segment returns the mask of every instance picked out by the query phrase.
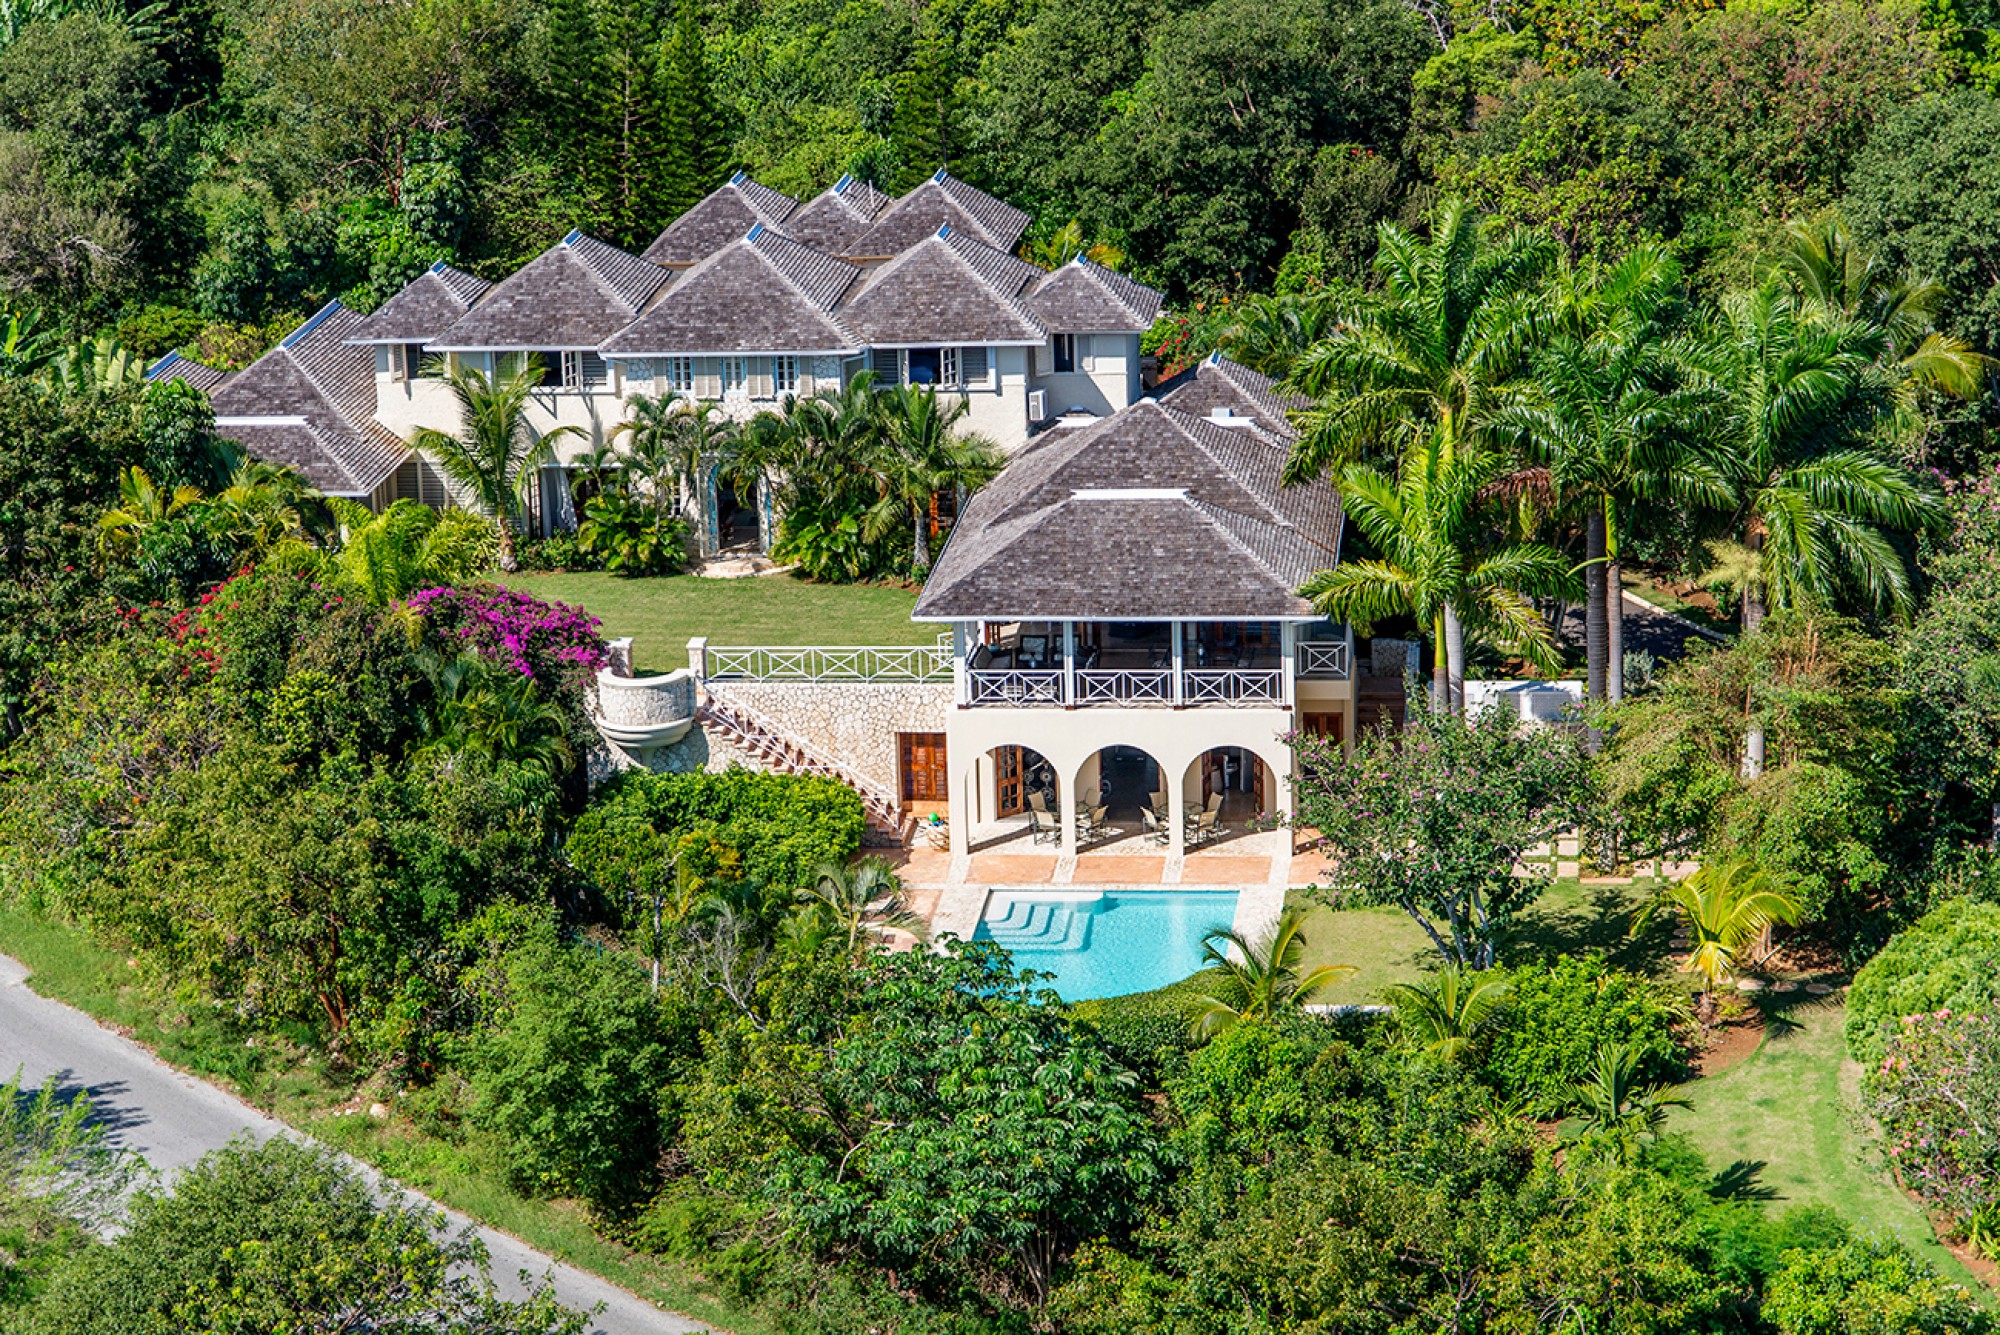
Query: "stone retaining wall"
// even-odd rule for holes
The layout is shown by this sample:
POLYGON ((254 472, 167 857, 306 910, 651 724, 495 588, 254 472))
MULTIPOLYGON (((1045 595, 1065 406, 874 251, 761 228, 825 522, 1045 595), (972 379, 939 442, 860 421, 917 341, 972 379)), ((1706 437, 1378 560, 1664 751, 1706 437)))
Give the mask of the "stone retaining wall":
POLYGON ((709 683, 708 690, 729 700, 741 702, 872 780, 893 791, 899 790, 900 766, 896 733, 902 732, 944 733, 953 703, 953 685, 949 682, 816 683, 727 681, 709 683))

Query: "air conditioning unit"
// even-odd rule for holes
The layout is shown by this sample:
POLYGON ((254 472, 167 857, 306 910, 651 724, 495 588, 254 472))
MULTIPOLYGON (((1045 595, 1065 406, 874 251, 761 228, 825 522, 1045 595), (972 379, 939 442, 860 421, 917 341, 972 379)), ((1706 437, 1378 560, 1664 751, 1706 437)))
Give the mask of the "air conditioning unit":
POLYGON ((1030 422, 1038 422, 1048 419, 1047 391, 1042 389, 1029 390, 1027 397, 1027 414, 1030 422))

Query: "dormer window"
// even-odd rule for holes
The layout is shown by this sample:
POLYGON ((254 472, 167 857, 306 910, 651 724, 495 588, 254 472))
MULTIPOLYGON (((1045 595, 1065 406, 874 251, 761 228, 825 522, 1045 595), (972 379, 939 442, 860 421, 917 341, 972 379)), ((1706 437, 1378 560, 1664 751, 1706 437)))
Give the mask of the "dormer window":
POLYGON ((1056 373, 1069 373, 1077 370, 1076 347, 1076 336, 1072 334, 1060 334, 1053 335, 1053 368, 1056 373))

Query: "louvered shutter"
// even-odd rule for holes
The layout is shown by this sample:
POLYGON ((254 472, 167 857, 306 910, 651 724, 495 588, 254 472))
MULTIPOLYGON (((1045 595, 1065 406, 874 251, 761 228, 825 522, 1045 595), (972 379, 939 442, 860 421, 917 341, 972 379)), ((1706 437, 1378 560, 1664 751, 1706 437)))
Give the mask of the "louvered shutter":
POLYGON ((1079 368, 1087 372, 1095 370, 1095 339, 1093 335, 1079 333, 1076 337, 1076 352, 1079 368))
POLYGON ((576 388, 595 389, 604 387, 608 382, 608 369, 604 360, 599 354, 586 350, 576 354, 576 388))
POLYGON ((711 400, 720 398, 722 393, 720 360, 715 358, 694 358, 694 373, 695 393, 698 398, 711 400))
POLYGON ((876 349, 872 351, 870 364, 875 374, 875 380, 878 387, 897 386, 901 380, 901 356, 899 351, 894 349, 876 349))
POLYGON ((969 387, 984 387, 988 385, 990 366, 988 349, 984 347, 968 347, 961 350, 962 377, 965 385, 969 387))
POLYGON ((1053 353, 1051 344, 1044 344, 1035 348, 1034 355, 1034 372, 1039 377, 1046 377, 1053 374, 1053 353))
POLYGON ((752 399, 769 399, 773 397, 774 376, 771 358, 760 357, 748 359, 747 390, 752 399))

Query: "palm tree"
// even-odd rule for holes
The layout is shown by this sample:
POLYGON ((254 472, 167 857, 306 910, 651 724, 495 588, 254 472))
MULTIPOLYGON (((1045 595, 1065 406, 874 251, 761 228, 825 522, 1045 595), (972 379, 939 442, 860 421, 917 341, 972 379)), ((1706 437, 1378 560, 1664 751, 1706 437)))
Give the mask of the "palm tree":
POLYGON ((1627 1044, 1602 1044, 1596 1049, 1589 1077, 1574 1086, 1575 1095, 1582 1108, 1582 1126, 1585 1137, 1617 1161, 1628 1165, 1636 1155, 1640 1136, 1657 1139, 1665 1125, 1668 1107, 1692 1108, 1692 1104, 1683 1097, 1669 1095, 1662 1082, 1638 1082, 1640 1052, 1627 1044))
POLYGON ((157 487, 144 467, 133 465, 123 470, 119 477, 120 504, 100 517, 98 523, 100 549, 123 556, 131 553, 149 530, 174 519, 204 498, 199 489, 185 484, 169 489, 157 487))
POLYGON ((913 525, 913 574, 921 581, 930 566, 928 519, 932 500, 940 493, 966 493, 985 485, 999 472, 1005 461, 990 439, 974 434, 954 434, 956 425, 969 413, 969 404, 961 398, 940 402, 936 391, 927 386, 911 385, 887 390, 881 395, 882 428, 871 462, 880 497, 862 526, 865 539, 876 542, 905 518, 913 525))
POLYGON ((1431 1056, 1451 1063, 1465 1059, 1502 1004, 1508 987, 1504 976, 1491 971, 1472 971, 1448 964, 1422 983, 1392 985, 1387 991, 1403 1038, 1431 1056))
POLYGON ((849 954, 858 951, 867 934, 886 929, 904 930, 921 939, 928 929, 923 918, 911 910, 902 896, 902 884, 890 864, 885 859, 869 858, 856 865, 826 862, 816 870, 813 887, 795 892, 807 916, 817 919, 830 935, 844 937, 849 954))
POLYGON ((1188 1028, 1196 1038, 1210 1038, 1244 1021, 1268 1020, 1302 1006, 1328 986, 1356 972, 1355 966, 1320 965, 1301 975, 1299 967, 1307 942, 1301 931, 1308 914, 1304 905, 1287 905, 1271 932, 1253 943, 1229 928, 1210 931, 1203 939, 1203 964, 1224 973, 1222 995, 1196 996, 1188 1028))
POLYGON ((1249 295, 1233 300, 1224 313, 1214 340, 1232 360, 1275 379, 1287 378, 1306 350, 1337 333, 1344 315, 1338 302, 1328 294, 1289 294, 1272 296, 1249 295))
POLYGON ((1777 886, 1768 874, 1746 860, 1706 865, 1687 878, 1662 889, 1657 899, 1635 921, 1634 932, 1642 931, 1659 912, 1675 913, 1688 931, 1692 947, 1683 971, 1698 974, 1705 982, 1698 1009, 1704 1026, 1713 1020, 1716 990, 1734 978, 1740 961, 1767 939, 1770 928, 1776 923, 1795 924, 1801 915, 1798 902, 1777 886))
POLYGON ((704 473, 712 464, 732 461, 741 426, 721 414, 720 405, 671 392, 655 397, 640 396, 632 401, 627 419, 614 428, 613 436, 627 441, 623 454, 627 468, 635 471, 651 490, 657 505, 672 506, 678 500, 674 488, 679 487, 679 497, 699 496, 704 473))
POLYGON ((1742 601, 1742 628, 1751 633, 1772 607, 1829 605, 1843 588, 1856 588, 1871 605, 1906 613, 1912 602, 1905 564, 1886 534, 1929 526, 1940 514, 1938 500, 1909 473, 1857 443, 1863 430, 1889 405, 1889 385, 1876 364, 1887 346, 1887 333, 1841 317, 1806 310, 1774 282, 1724 301, 1721 317, 1694 351, 1694 365, 1720 402, 1711 439, 1717 462, 1734 484, 1745 548, 1755 555, 1754 578, 1742 601))
POLYGON ((457 435, 430 428, 419 428, 414 442, 445 475, 465 488, 479 507, 493 518, 497 536, 498 563, 503 572, 517 570, 512 523, 518 507, 541 465, 553 456, 555 443, 567 436, 583 434, 576 426, 561 426, 536 436, 526 421, 526 405, 544 375, 540 357, 530 354, 503 380, 490 380, 484 372, 460 360, 446 367, 446 380, 460 408, 461 428, 457 435))
POLYGON ((1081 256, 1103 267, 1115 270, 1123 268, 1127 257, 1121 249, 1108 242, 1088 243, 1082 222, 1072 219, 1043 239, 1025 238, 1018 249, 1021 257, 1045 269, 1055 270, 1081 256))
POLYGON ((1383 282, 1380 294, 1344 313, 1333 332, 1300 355, 1286 386, 1316 401, 1299 419, 1301 433, 1286 467, 1288 483, 1312 479, 1370 453, 1396 455, 1435 437, 1449 454, 1474 445, 1501 388, 1515 376, 1544 313, 1537 291, 1556 255, 1548 239, 1519 232, 1488 239, 1473 209, 1454 199, 1435 211, 1428 241, 1386 222, 1380 226, 1376 268, 1383 282))
POLYGON ((291 469, 245 458, 233 469, 228 486, 213 498, 214 523, 252 553, 262 553, 283 542, 304 540, 307 530, 305 511, 321 499, 305 479, 291 469))
POLYGON ((566 717, 559 706, 538 698, 532 678, 493 665, 470 650, 453 659, 433 661, 429 671, 433 690, 431 705, 419 718, 426 740, 420 749, 424 754, 452 756, 473 755, 492 763, 507 762, 554 777, 566 771, 575 761, 575 751, 568 738, 566 717))
POLYGON ((338 521, 340 548, 332 560, 336 577, 376 606, 387 606, 422 588, 460 582, 485 569, 492 554, 491 535, 474 526, 469 517, 454 518, 410 499, 400 499, 378 514, 360 503, 342 497, 327 500, 338 521))
POLYGON ((1341 563, 1310 578, 1300 590, 1324 615, 1365 628, 1390 615, 1406 614, 1431 627, 1434 641, 1434 693, 1438 708, 1464 714, 1465 624, 1492 631, 1533 661, 1552 663, 1557 656, 1550 630, 1530 600, 1539 596, 1569 596, 1576 581, 1563 556, 1544 544, 1515 540, 1486 518, 1487 503, 1504 484, 1512 466, 1497 452, 1477 453, 1452 444, 1442 429, 1407 449, 1394 479, 1367 464, 1348 464, 1337 481, 1347 513, 1380 555, 1341 563))
POLYGON ((1885 333, 1887 342, 1884 363, 1898 383, 1900 406, 1913 409, 1908 390, 1920 386, 1963 400, 1977 399, 1994 361, 1963 341, 1936 328, 1936 315, 1951 294, 1942 285, 1893 271, 1877 255, 1858 244, 1838 217, 1830 216, 1815 222, 1795 222, 1788 227, 1784 242, 1765 268, 1781 279, 1801 302, 1885 333))
POLYGON ((1574 282, 1557 297, 1566 328, 1536 356, 1532 375, 1494 418, 1491 431, 1547 470, 1555 501, 1582 513, 1585 541, 1587 695, 1594 700, 1623 698, 1623 602, 1618 554, 1621 511, 1640 499, 1726 508, 1731 498, 1726 478, 1688 445, 1711 406, 1712 395, 1681 385, 1678 366, 1666 343, 1662 319, 1679 291, 1679 272, 1668 251, 1646 245, 1590 281, 1574 282))

